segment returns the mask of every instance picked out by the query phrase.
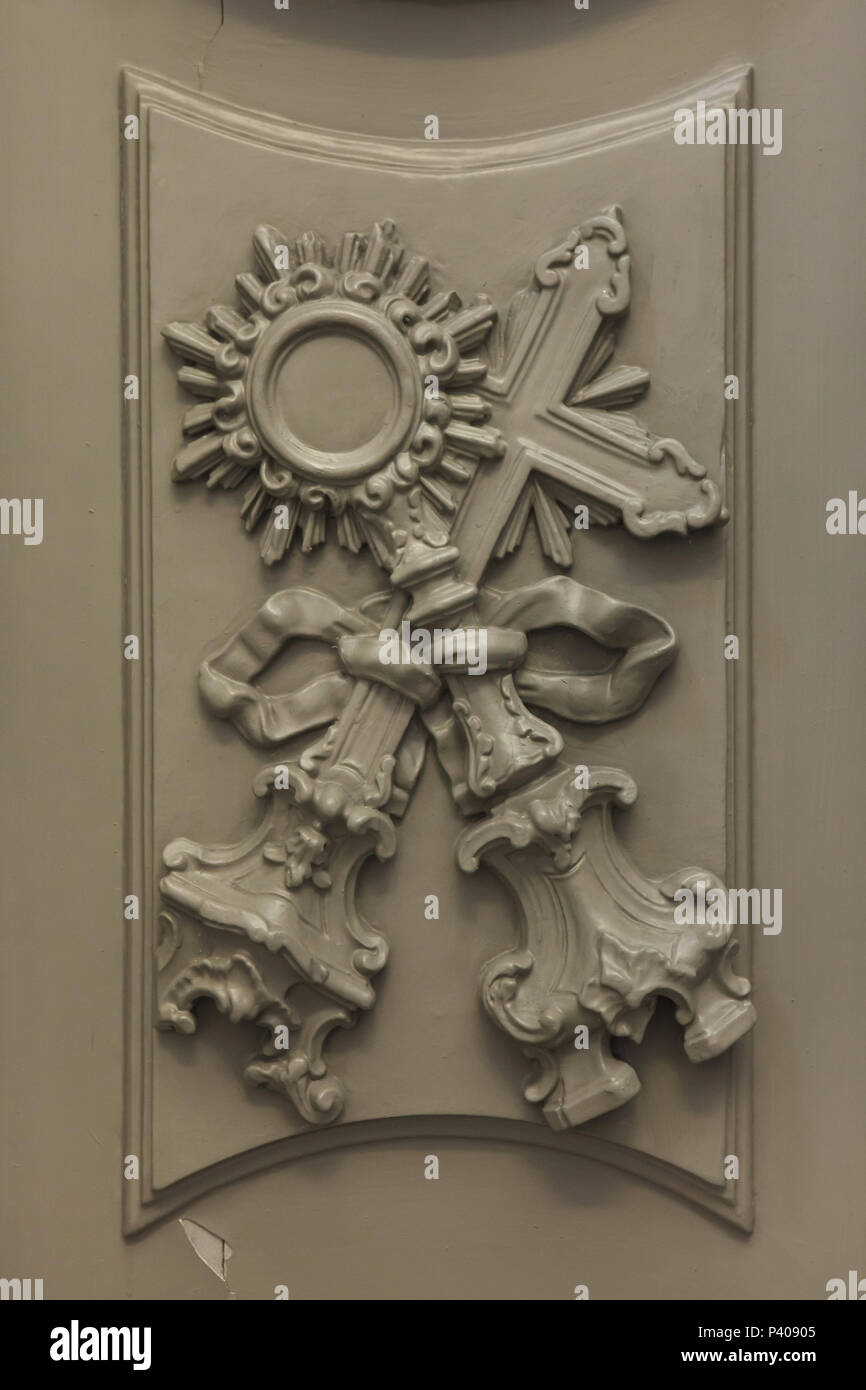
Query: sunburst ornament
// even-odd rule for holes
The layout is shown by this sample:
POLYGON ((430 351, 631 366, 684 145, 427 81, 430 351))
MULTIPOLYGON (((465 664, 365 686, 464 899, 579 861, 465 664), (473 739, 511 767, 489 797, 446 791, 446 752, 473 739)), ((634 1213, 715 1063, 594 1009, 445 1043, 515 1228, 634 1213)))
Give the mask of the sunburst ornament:
POLYGON ((485 379, 487 364, 470 354, 488 337, 497 311, 485 295, 464 306, 456 292, 431 292, 429 261, 404 250, 392 221, 377 222, 369 233, 346 232, 335 249, 309 230, 291 244, 274 226, 260 226, 253 237, 256 271, 240 273, 235 281, 244 312, 219 304, 206 311, 204 325, 172 322, 162 332, 184 363, 177 375, 182 385, 203 401, 186 412, 182 427, 188 441, 173 460, 174 480, 205 479, 207 487, 235 488, 248 481, 241 512, 247 532, 264 522, 261 553, 266 564, 278 562, 298 537, 304 552, 325 541, 327 513, 335 515, 338 542, 355 553, 365 544, 398 584, 444 571, 454 560, 447 534, 461 494, 479 460, 501 458, 506 448, 500 432, 487 426, 491 407, 473 390, 485 379))

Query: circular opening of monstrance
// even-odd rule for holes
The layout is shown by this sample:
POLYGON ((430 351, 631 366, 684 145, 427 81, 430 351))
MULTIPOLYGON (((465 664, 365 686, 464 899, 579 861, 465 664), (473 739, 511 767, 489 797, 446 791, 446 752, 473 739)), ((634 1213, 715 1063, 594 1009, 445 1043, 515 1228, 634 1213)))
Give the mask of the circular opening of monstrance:
POLYGON ((395 455, 411 437, 420 417, 420 382, 417 362, 404 339, 381 315, 362 306, 329 302, 299 306, 284 313, 268 330, 254 353, 249 376, 249 408, 255 427, 274 458, 288 464, 294 472, 311 481, 345 482, 365 477, 395 455))

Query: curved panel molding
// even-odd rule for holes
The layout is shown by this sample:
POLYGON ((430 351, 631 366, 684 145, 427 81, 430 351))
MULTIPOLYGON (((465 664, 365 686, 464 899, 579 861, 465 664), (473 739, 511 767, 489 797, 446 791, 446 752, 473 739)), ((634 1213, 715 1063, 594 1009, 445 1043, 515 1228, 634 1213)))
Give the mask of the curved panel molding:
MULTIPOLYGON (((629 555, 663 544, 661 574, 676 574, 678 546, 689 546, 708 597, 725 583, 724 630, 749 638, 741 585, 749 564, 743 479, 746 425, 722 405, 723 455, 700 460, 674 435, 675 417, 654 430, 633 410, 650 389, 650 371, 624 357, 625 330, 651 302, 625 200, 631 187, 642 227, 654 217, 648 162, 671 207, 688 204, 690 172, 671 135, 673 111, 694 93, 604 121, 496 144, 378 141, 298 128, 129 72, 123 112, 139 114, 142 140, 126 153, 127 353, 142 374, 141 414, 129 427, 131 632, 154 633, 155 650, 130 675, 129 879, 143 906, 130 947, 127 1151, 142 1155, 143 1182, 127 1185, 127 1229, 136 1230, 207 1186, 301 1153, 381 1136, 495 1133, 572 1149, 650 1177, 744 1226, 750 1222, 748 1031, 756 1018, 732 926, 681 926, 674 911, 677 889, 724 884, 716 870, 691 865, 650 879, 621 843, 617 821, 638 795, 630 769, 592 758, 579 730, 640 719, 679 653, 672 621, 632 595, 584 583, 583 537, 619 527, 629 555), (368 860, 393 858, 429 747, 436 755, 464 825, 454 849, 460 871, 497 874, 514 904, 515 942, 483 965, 479 996, 488 1020, 534 1067, 492 1115, 479 1070, 477 1115, 396 1113, 353 1073, 353 1044, 373 1023, 391 946, 387 921, 371 923, 360 905, 359 871, 368 860), (259 807, 238 839, 214 844, 165 797, 153 725, 172 718, 153 684, 161 633, 152 607, 161 572, 206 566, 191 539, 172 555, 152 509, 168 487, 236 496, 242 524, 221 573, 254 572, 234 600, 187 673, 198 685, 205 728, 269 753, 251 786, 259 807), (244 1144, 243 1096, 225 1126, 239 1125, 239 1149, 161 1181, 153 1153, 161 1115, 154 1036, 197 1033, 207 1000, 232 1023, 259 1029, 259 1049, 241 1067, 246 1084, 273 1092, 285 1110, 286 1137, 244 1144), (635 1100, 642 1083, 621 1042, 641 1043, 659 997, 672 999, 689 1063, 731 1055, 716 1105, 720 1155, 715 1179, 690 1158, 641 1153, 640 1129, 625 1137, 592 1126, 635 1100), (194 167, 216 211, 229 188, 234 214, 218 238, 235 258, 234 302, 225 299, 227 264, 200 257, 192 286, 163 249, 181 242, 169 196, 194 167), (348 600, 305 569, 322 546, 374 561, 380 581, 348 600), (539 632, 575 643, 553 664, 532 657, 539 632), (587 641, 609 654, 602 669, 584 667, 587 641), (327 225, 319 232, 296 220, 307 203, 327 225), (334 1063, 332 1030, 357 1029, 334 1063), (522 199, 542 200, 528 225, 514 212, 522 199), (295 656, 320 643, 327 670, 295 656), (723 1177, 721 1158, 739 1157, 740 1179, 723 1177), (301 565, 302 583, 280 579, 288 564, 301 565), (248 206, 247 250, 234 233, 248 206), (161 841, 155 810, 176 830, 161 841)), ((711 187, 697 215, 723 250, 720 281, 704 291, 712 351, 745 380, 743 152, 712 150, 711 187)), ((722 873, 740 884, 748 872, 745 809, 733 796, 748 783, 745 694, 720 651, 709 679, 723 688, 724 727, 699 733, 726 789, 722 873)), ((735 72, 699 92, 719 106, 742 100, 747 75, 735 72)), ((639 323, 627 341, 656 345, 639 323)))

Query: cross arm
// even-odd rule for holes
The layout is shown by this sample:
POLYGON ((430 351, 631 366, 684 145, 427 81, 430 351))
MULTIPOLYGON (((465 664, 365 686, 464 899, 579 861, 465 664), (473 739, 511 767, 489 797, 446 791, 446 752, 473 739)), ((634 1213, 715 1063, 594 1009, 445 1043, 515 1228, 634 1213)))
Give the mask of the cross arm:
POLYGON ((650 537, 666 531, 685 533, 727 520, 718 486, 677 439, 656 436, 627 409, 645 393, 650 377, 643 368, 613 363, 616 329, 630 302, 630 262, 621 211, 615 207, 580 224, 537 261, 530 284, 516 295, 491 354, 492 365, 480 390, 494 404, 496 418, 509 439, 508 455, 493 469, 478 470, 452 534, 464 557, 464 577, 477 582, 502 530, 516 509, 533 474, 544 480, 547 490, 568 505, 584 501, 594 522, 620 522, 637 537, 650 537))

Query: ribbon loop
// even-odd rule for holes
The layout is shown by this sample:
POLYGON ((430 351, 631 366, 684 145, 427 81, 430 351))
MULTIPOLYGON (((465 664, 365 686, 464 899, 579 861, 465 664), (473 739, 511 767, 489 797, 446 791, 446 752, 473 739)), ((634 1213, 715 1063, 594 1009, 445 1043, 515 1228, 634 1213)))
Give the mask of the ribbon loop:
POLYGON ((678 649, 675 630, 657 614, 590 588, 562 575, 502 594, 487 590, 482 597, 485 618, 526 632, 556 626, 567 626, 578 630, 605 647, 622 651, 618 659, 605 671, 585 675, 568 670, 523 666, 515 675, 515 684, 526 701, 576 722, 597 723, 618 719, 636 711, 644 702, 661 672, 670 665, 678 649))
POLYGON ((199 686, 204 702, 215 716, 231 720, 246 739, 258 746, 273 746, 305 731, 328 723, 340 715, 354 683, 346 673, 336 670, 317 677, 296 690, 278 695, 267 694, 253 682, 293 639, 304 638, 319 640, 335 647, 343 636, 375 631, 374 622, 314 589, 296 588, 278 592, 267 599, 252 619, 200 665, 199 686))

